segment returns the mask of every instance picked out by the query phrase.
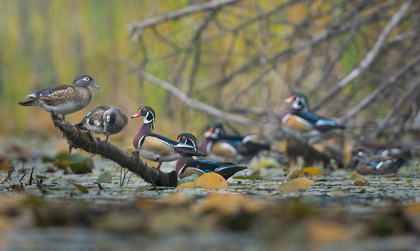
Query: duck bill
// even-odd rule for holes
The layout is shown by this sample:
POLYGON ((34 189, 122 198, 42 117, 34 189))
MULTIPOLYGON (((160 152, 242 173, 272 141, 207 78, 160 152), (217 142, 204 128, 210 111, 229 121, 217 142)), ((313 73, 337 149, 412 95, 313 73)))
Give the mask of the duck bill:
POLYGON ((132 119, 138 117, 142 116, 141 115, 140 112, 137 113, 131 116, 132 119))
POLYGON ((286 103, 293 103, 294 100, 293 96, 285 100, 286 103))
POLYGON ((90 83, 90 87, 91 86, 95 88, 100 89, 100 85, 99 87, 95 82, 91 82, 93 83, 90 83))

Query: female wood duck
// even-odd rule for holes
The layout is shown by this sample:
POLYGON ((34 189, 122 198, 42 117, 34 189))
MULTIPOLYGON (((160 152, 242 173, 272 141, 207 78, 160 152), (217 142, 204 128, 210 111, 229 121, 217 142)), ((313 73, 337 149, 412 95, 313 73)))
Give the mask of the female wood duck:
MULTIPOLYGON (((178 180, 180 180, 191 175, 196 174, 200 176, 205 173, 213 172, 223 176, 226 180, 236 173, 243 170, 247 168, 246 166, 239 166, 232 163, 224 163, 207 160, 196 160, 191 157, 186 157, 178 160, 176 165, 176 169, 178 180)), ((180 133, 177 138, 180 142, 193 146, 197 151, 197 140, 195 136, 189 133, 180 133)))
POLYGON ((17 103, 23 106, 38 106, 49 112, 54 111, 59 114, 63 115, 63 119, 65 119, 65 115, 73 113, 80 110, 85 107, 91 102, 92 94, 88 87, 91 86, 99 89, 100 87, 96 84, 91 76, 87 75, 79 75, 75 77, 72 85, 60 85, 51 87, 35 92, 28 94, 29 99, 17 103))
POLYGON ((141 156, 149 160, 159 163, 157 168, 159 169, 162 163, 176 160, 184 157, 199 156, 207 156, 204 154, 196 151, 194 147, 168 138, 151 132, 155 125, 155 112, 150 106, 141 106, 138 110, 131 118, 135 118, 140 116, 144 117, 143 123, 133 140, 133 145, 139 152, 141 156))
POLYGON ((303 93, 299 92, 293 92, 291 97, 285 100, 288 103, 292 103, 292 106, 283 110, 280 116, 279 120, 282 125, 285 132, 290 134, 294 136, 315 136, 323 132, 335 129, 345 129, 345 125, 341 125, 330 119, 322 117, 312 113, 309 111, 308 98, 303 93))
POLYGON ((109 136, 116 134, 123 130, 126 126, 128 122, 127 116, 123 113, 117 108, 107 105, 103 105, 98 107, 97 107, 89 112, 78 125, 83 127, 97 134, 102 134, 106 135, 106 141, 108 141, 109 136))
POLYGON ((353 169, 357 172, 363 175, 373 174, 376 175, 382 175, 387 174, 396 173, 401 166, 406 162, 404 158, 393 158, 389 156, 372 155, 370 151, 365 148, 361 148, 357 150, 355 155, 347 166, 353 169))
POLYGON ((256 155, 259 151, 271 149, 269 144, 263 144, 252 142, 251 140, 258 137, 257 135, 253 135, 245 136, 233 134, 227 134, 224 129, 221 123, 211 123, 207 128, 207 130, 204 135, 204 139, 200 142, 199 149, 202 152, 206 153, 210 159, 217 161, 226 162, 239 162, 251 158, 256 155))

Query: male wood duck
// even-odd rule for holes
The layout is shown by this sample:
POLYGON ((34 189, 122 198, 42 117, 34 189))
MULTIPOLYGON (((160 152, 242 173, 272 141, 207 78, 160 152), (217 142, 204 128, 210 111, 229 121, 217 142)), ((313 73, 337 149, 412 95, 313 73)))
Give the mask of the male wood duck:
POLYGON ((211 123, 207 128, 207 130, 204 135, 204 137, 199 146, 199 150, 207 154, 208 158, 216 161, 227 162, 239 162, 251 158, 261 151, 271 149, 269 144, 254 143, 256 142, 251 141, 259 136, 253 135, 245 136, 234 134, 227 134, 224 129, 221 123, 211 123))
POLYGON ((97 107, 90 111, 83 119, 78 125, 97 134, 102 134, 106 135, 106 141, 108 141, 109 136, 116 134, 123 130, 126 126, 128 122, 127 116, 123 113, 117 108, 107 105, 103 105, 98 107, 97 107))
MULTIPOLYGON (((180 180, 191 175, 196 174, 200 176, 205 173, 213 172, 223 176, 226 180, 236 173, 243 170, 247 168, 246 166, 239 166, 233 163, 224 163, 207 160, 196 160, 191 157, 186 157, 178 160, 176 165, 176 169, 178 180, 180 180)), ((195 136, 189 133, 180 133, 177 138, 180 142, 193 146, 197 151, 197 140, 195 136)))
POLYGON ((195 150, 193 146, 176 141, 161 135, 152 133, 152 129, 154 129, 156 116, 154 110, 148 106, 141 106, 138 110, 131 118, 134 118, 142 116, 144 117, 143 123, 133 140, 133 146, 138 150, 140 155, 149 160, 159 163, 157 168, 160 169, 161 164, 164 162, 170 162, 184 157, 199 156, 206 156, 206 155, 195 150))
POLYGON ((89 86, 96 88, 100 88, 94 81, 92 77, 88 75, 79 75, 75 77, 72 85, 60 85, 51 87, 35 92, 28 94, 29 99, 17 103, 23 106, 38 106, 49 112, 54 111, 59 114, 63 115, 63 119, 65 119, 65 115, 73 113, 80 110, 85 107, 91 102, 92 94, 88 87, 89 86))
POLYGON ((293 92, 290 98, 286 99, 286 103, 292 103, 292 106, 283 110, 280 116, 279 120, 282 125, 285 132, 290 134, 294 136, 315 136, 323 132, 335 129, 345 129, 345 126, 337 123, 330 119, 322 117, 312 113, 309 111, 308 98, 303 93, 299 92, 293 92))
POLYGON ((353 169, 357 172, 363 175, 373 174, 376 175, 382 175, 387 174, 396 173, 401 166, 406 162, 404 158, 393 158, 389 156, 372 155, 370 151, 365 148, 361 148, 356 151, 355 155, 352 159, 348 165, 348 167, 353 169))

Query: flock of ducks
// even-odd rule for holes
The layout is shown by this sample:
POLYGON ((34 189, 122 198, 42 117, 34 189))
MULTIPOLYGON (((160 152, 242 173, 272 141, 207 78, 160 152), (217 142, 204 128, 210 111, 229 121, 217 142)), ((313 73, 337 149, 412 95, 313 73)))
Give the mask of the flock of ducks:
MULTIPOLYGON (((169 162, 177 160, 176 169, 179 180, 194 174, 200 175, 210 172, 215 172, 227 179, 236 173, 248 167, 235 164, 249 160, 260 152, 270 150, 270 145, 266 143, 258 143, 253 140, 258 136, 253 135, 247 136, 226 133, 221 123, 211 123, 206 129, 203 140, 199 143, 194 135, 187 133, 178 134, 177 141, 153 132, 156 120, 156 114, 150 106, 141 106, 131 118, 143 117, 143 123, 133 139, 133 145, 142 157, 157 163, 159 170, 163 162, 169 162), (201 159, 205 156, 209 159, 201 159)), ((64 116, 79 111, 90 103, 92 96, 89 86, 100 89, 92 77, 88 75, 77 75, 73 81, 72 85, 60 85, 47 88, 27 95, 28 99, 17 103, 23 106, 38 106, 49 112, 53 111, 64 116)), ((346 127, 330 119, 322 117, 310 112, 308 99, 302 92, 295 92, 285 101, 292 105, 282 111, 279 117, 279 122, 286 133, 294 137, 311 137, 332 130, 342 130, 346 127)), ((127 116, 118 108, 106 104, 95 108, 88 113, 77 126, 82 129, 98 134, 106 135, 106 142, 110 136, 119 133, 125 128, 128 122, 127 116)), ((348 166, 363 174, 383 174, 396 172, 401 165, 405 163, 405 158, 395 158, 391 156, 374 156, 366 149, 359 149, 354 155, 348 166)))

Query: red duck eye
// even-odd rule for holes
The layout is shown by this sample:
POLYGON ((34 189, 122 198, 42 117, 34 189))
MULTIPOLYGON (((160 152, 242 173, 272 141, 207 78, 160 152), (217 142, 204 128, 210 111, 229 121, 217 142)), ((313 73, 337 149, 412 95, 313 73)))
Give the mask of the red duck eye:
POLYGON ((182 136, 182 139, 185 139, 185 136, 182 136))
POLYGON ((146 111, 146 108, 141 109, 144 111, 146 111))

